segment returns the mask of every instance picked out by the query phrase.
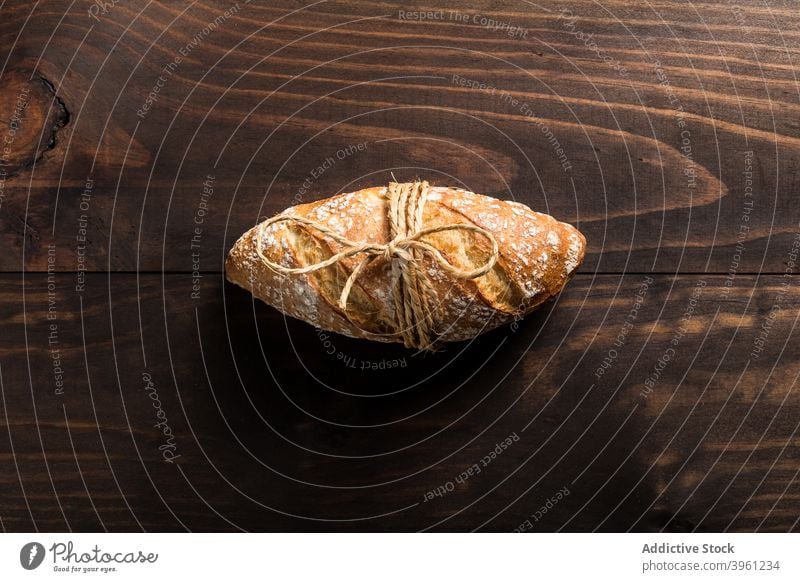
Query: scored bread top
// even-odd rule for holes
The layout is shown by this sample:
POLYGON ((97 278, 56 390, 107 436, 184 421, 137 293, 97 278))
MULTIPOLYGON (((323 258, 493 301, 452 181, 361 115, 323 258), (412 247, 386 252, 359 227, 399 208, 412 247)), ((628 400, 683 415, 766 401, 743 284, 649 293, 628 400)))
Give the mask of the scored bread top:
MULTIPOLYGON (((557 294, 571 277, 584 258, 586 241, 577 229, 519 203, 500 200, 455 188, 429 187, 423 215, 424 227, 448 224, 471 224, 492 232, 499 245, 499 257, 494 267, 485 275, 472 280, 459 279, 445 271, 429 255, 421 253, 420 263, 434 290, 428 306, 439 341, 463 341, 523 316, 557 294)), ((401 341, 395 321, 390 262, 378 257, 358 276, 348 299, 346 315, 337 303, 346 279, 364 256, 356 255, 331 266, 306 274, 279 274, 266 265, 256 252, 259 239, 264 256, 284 267, 302 267, 323 261, 345 247, 310 226, 282 221, 268 226, 258 225, 246 232, 234 245, 225 264, 228 279, 284 313, 318 327, 350 336, 383 341, 401 341)), ((387 187, 375 187, 285 209, 283 215, 300 216, 321 223, 351 241, 386 244, 390 239, 387 187)), ((427 235, 422 239, 438 249, 454 267, 469 270, 486 263, 491 254, 491 243, 478 232, 462 230, 450 230, 427 235)))

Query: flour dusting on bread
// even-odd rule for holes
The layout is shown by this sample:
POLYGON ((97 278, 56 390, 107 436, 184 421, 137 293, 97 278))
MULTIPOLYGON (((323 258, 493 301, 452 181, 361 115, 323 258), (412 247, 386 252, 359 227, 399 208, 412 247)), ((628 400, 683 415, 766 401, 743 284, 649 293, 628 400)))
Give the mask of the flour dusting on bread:
MULTIPOLYGON (((492 233, 498 243, 499 257, 493 268, 483 276, 467 280, 454 277, 424 253, 419 260, 433 292, 427 308, 440 341, 462 341, 517 319, 558 294, 583 261, 586 244, 584 236, 575 228, 517 202, 499 200, 457 188, 430 187, 423 210, 424 227, 451 224, 470 224, 492 233)), ((258 247, 269 260, 286 267, 302 267, 320 262, 343 250, 342 244, 303 224, 282 222, 268 226, 257 225, 241 236, 230 252, 226 264, 226 278, 282 312, 318 327, 354 337, 390 342, 398 340, 392 296, 393 282, 391 265, 385 260, 375 260, 358 276, 349 297, 346 314, 336 302, 350 274, 363 257, 354 256, 314 272, 295 275, 276 273, 257 254, 258 247)), ((346 239, 367 243, 388 244, 390 235, 387 187, 375 187, 289 208, 283 214, 307 218, 325 226, 346 239)), ((492 252, 488 239, 473 231, 449 230, 426 235, 423 240, 439 250, 449 263, 458 268, 473 269, 485 262, 492 252)))

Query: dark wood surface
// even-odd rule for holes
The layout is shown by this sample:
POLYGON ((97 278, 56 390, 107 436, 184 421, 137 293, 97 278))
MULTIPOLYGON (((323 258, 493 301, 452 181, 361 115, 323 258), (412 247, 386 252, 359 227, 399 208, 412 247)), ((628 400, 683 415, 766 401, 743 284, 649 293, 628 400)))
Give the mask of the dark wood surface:
POLYGON ((0 6, 0 448, 0 524, 5 531, 283 530, 791 531, 800 529, 800 351, 797 346, 800 164, 800 14, 798 2, 681 3, 585 2, 451 2, 437 6, 384 2, 22 2, 14 0, 0 6), (418 176, 521 202, 579 226, 590 243, 585 265, 557 301, 520 323, 433 355, 414 357, 403 349, 326 334, 284 317, 223 281, 222 262, 233 241, 260 218, 297 203, 386 182, 393 173, 400 181, 418 176), (410 13, 421 10, 444 10, 422 20, 410 13))

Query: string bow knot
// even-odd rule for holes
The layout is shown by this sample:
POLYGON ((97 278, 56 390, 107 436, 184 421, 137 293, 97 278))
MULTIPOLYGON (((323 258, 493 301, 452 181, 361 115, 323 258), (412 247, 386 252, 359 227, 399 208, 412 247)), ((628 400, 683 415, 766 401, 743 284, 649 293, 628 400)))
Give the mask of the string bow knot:
POLYGON ((390 183, 387 189, 389 205, 390 238, 388 243, 366 243, 348 239, 320 222, 300 216, 280 214, 262 223, 256 246, 257 253, 266 266, 279 274, 290 275, 308 274, 339 263, 350 256, 365 255, 348 277, 339 297, 338 306, 350 322, 356 325, 349 316, 347 305, 349 295, 361 272, 376 259, 383 259, 392 266, 392 297, 395 308, 395 330, 401 335, 404 345, 422 350, 432 349, 436 338, 430 306, 431 297, 435 296, 435 291, 423 268, 422 257, 427 254, 445 271, 460 279, 474 279, 489 273, 499 258, 498 242, 490 232, 473 224, 459 223, 423 228, 423 211, 430 186, 427 181, 416 181, 411 183, 390 183), (339 243, 343 249, 325 260, 301 267, 286 267, 267 258, 263 251, 263 234, 270 225, 288 221, 312 229, 339 243), (450 230, 474 232, 486 238, 492 245, 491 255, 484 264, 471 270, 459 268, 449 261, 438 248, 422 239, 429 235, 450 230))

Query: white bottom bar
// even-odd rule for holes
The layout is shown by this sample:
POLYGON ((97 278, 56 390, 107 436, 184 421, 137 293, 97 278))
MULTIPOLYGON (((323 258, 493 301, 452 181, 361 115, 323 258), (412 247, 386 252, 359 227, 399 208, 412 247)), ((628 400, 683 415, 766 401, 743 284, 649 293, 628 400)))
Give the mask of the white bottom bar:
POLYGON ((680 580, 800 580, 800 536, 787 534, 435 534, 6 534, 0 537, 0 575, 4 580, 103 579, 120 581, 194 576, 203 581, 224 576, 226 580, 252 580, 255 574, 266 580, 321 580, 333 582, 432 580, 438 578, 457 582, 503 580, 680 580))

